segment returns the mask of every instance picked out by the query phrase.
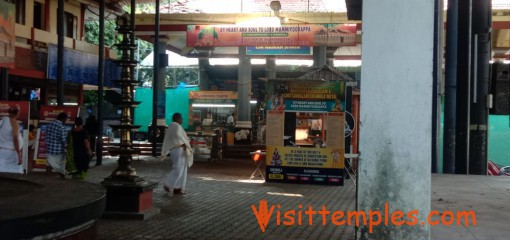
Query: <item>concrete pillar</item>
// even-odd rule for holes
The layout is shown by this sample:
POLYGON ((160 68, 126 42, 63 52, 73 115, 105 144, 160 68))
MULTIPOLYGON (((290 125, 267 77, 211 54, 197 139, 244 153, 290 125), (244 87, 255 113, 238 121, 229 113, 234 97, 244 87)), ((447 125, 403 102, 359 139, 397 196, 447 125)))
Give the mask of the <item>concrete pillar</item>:
POLYGON ((275 79, 276 77, 276 61, 275 63, 276 58, 273 56, 269 56, 271 57, 266 57, 266 78, 271 79, 275 79))
POLYGON ((363 4, 363 27, 362 70, 363 88, 361 94, 361 111, 359 183, 358 208, 367 212, 378 210, 381 214, 381 224, 370 229, 368 225, 361 225, 359 239, 387 239, 426 240, 430 238, 430 228, 426 220, 430 211, 431 167, 431 158, 433 65, 434 1, 422 0, 391 0, 385 1, 365 0, 363 4), (398 210, 403 211, 405 216, 401 220, 412 222, 405 214, 415 210, 417 224, 412 226, 405 224, 399 227, 391 223, 392 216, 398 215, 398 210), (384 220, 389 218, 388 225, 384 220), (388 205, 388 214, 385 210, 388 205))
POLYGON ((327 47, 325 46, 320 46, 316 47, 313 47, 313 59, 314 61, 313 66, 316 67, 321 67, 325 65, 326 65, 327 51, 327 47))
POLYGON ((327 58, 326 64, 332 68, 334 68, 334 60, 336 59, 332 58, 327 58))
MULTIPOLYGON (((166 53, 166 42, 164 39, 160 39, 159 42, 158 54, 159 60, 159 64, 157 72, 158 76, 157 89, 158 93, 157 112, 157 118, 165 120, 166 97, 166 68, 168 65, 168 56, 166 53)), ((160 123, 163 120, 159 120, 158 125, 165 125, 160 123)))
POLYGON ((251 87, 251 66, 250 57, 246 55, 246 47, 239 47, 239 57, 238 80, 238 94, 237 109, 238 121, 251 121, 250 114, 250 109, 251 87))
POLYGON ((198 52, 199 56, 199 85, 200 90, 210 90, 211 86, 210 87, 209 77, 206 70, 209 65, 209 58, 212 51, 212 48, 195 48, 198 52))
POLYGON ((251 143, 251 132, 252 128, 250 103, 251 95, 251 66, 250 57, 246 53, 246 47, 239 47, 239 56, 238 79, 238 89, 237 112, 238 117, 235 128, 237 133, 238 130, 249 130, 250 134, 248 138, 249 140, 242 141, 238 141, 236 138, 234 144, 246 144, 251 143))
POLYGON ((334 54, 338 48, 336 47, 327 47, 326 52, 326 63, 329 67, 334 68, 334 62, 335 58, 334 54))

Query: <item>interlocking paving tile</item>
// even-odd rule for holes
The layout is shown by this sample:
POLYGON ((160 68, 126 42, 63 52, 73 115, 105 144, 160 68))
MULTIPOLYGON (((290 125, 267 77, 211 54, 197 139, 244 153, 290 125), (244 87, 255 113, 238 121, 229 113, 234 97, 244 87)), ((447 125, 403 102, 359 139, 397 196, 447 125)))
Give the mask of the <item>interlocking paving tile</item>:
MULTIPOLYGON (((145 221, 127 220, 105 220, 101 219, 98 223, 98 239, 205 239, 209 240, 220 239, 354 239, 354 228, 349 226, 334 226, 329 218, 327 224, 323 226, 321 222, 321 217, 317 215, 313 218, 313 225, 308 225, 308 218, 303 215, 303 225, 299 226, 295 225, 290 226, 276 225, 276 211, 297 210, 305 211, 309 204, 317 211, 324 204, 329 211, 346 210, 355 210, 355 186, 347 179, 345 186, 328 186, 300 184, 266 183, 261 180, 250 181, 249 178, 255 167, 249 159, 239 160, 224 160, 212 162, 196 162, 189 170, 187 189, 185 196, 173 196, 163 191, 161 184, 153 192, 153 205, 161 209, 161 213, 145 221), (252 204, 258 207, 260 200, 267 200, 268 205, 275 204, 275 210, 264 233, 262 232, 251 208, 252 204)), ((158 182, 171 167, 170 163, 154 160, 147 160, 133 161, 133 165, 139 175, 150 181, 158 182)), ((105 178, 109 176, 116 166, 116 160, 112 158, 103 160, 104 166, 91 168, 88 181, 99 183, 105 178)))

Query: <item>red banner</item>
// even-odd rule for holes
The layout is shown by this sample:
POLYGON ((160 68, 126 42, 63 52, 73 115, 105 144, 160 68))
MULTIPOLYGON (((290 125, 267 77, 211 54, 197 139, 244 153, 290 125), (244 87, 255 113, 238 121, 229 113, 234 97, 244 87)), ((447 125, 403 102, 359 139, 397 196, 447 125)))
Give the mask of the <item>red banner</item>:
POLYGON ((356 24, 337 24, 307 25, 286 25, 278 27, 249 27, 234 25, 188 25, 187 30, 187 47, 239 46, 339 46, 356 45, 356 24))
POLYGON ((8 110, 9 108, 14 106, 18 108, 19 109, 19 113, 18 120, 22 121, 23 127, 24 129, 28 129, 30 105, 29 101, 0 101, 0 117, 8 116, 8 110))
POLYGON ((68 116, 69 117, 65 124, 74 124, 75 119, 78 117, 79 109, 79 107, 73 106, 63 106, 65 107, 57 106, 41 106, 40 111, 40 115, 39 117, 41 122, 45 121, 46 122, 50 122, 56 119, 58 115, 62 112, 65 112, 68 116))

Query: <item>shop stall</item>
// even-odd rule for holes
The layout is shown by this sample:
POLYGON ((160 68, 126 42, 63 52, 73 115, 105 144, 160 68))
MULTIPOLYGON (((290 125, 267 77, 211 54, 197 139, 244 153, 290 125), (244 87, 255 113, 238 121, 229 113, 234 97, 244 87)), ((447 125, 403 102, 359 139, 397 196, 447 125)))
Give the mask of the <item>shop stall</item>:
POLYGON ((231 91, 191 91, 189 94, 189 113, 188 117, 189 127, 187 133, 191 140, 192 145, 196 158, 206 158, 210 160, 218 158, 221 144, 223 141, 223 135, 227 136, 229 132, 233 129, 233 123, 228 123, 228 119, 235 111, 235 106, 237 99, 237 92, 231 91))
POLYGON ((266 134, 266 181, 273 182, 306 183, 337 185, 343 185, 344 163, 345 113, 342 106, 343 102, 346 82, 352 80, 348 77, 335 81, 314 81, 305 77, 296 79, 276 80, 268 80, 268 92, 266 134))

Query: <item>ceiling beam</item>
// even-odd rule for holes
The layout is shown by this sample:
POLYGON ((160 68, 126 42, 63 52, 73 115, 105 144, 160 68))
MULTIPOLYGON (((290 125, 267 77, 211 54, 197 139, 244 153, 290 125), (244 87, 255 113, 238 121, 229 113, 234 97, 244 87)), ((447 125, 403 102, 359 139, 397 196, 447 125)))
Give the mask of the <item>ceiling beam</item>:
MULTIPOLYGON (((199 13, 195 14, 160 14, 160 20, 162 25, 204 25, 227 24, 234 24, 250 20, 261 17, 270 17, 271 15, 267 13, 241 14, 210 14, 199 13)), ((285 24, 326 24, 333 23, 331 24, 346 23, 357 23, 360 21, 352 21, 347 19, 347 13, 286 13, 279 16, 287 21, 285 24)), ((136 25, 149 25, 154 24, 154 14, 136 14, 136 25)))

